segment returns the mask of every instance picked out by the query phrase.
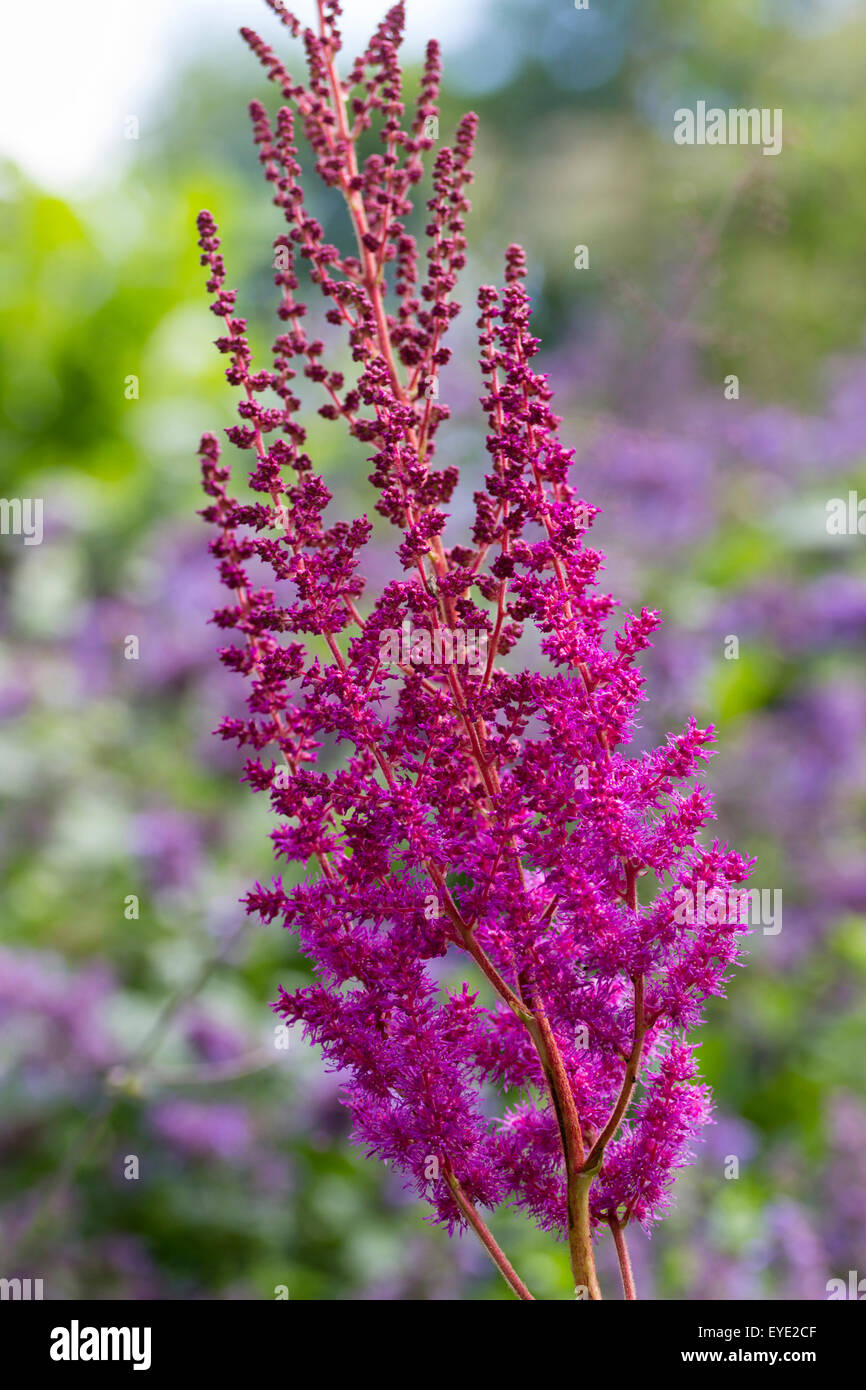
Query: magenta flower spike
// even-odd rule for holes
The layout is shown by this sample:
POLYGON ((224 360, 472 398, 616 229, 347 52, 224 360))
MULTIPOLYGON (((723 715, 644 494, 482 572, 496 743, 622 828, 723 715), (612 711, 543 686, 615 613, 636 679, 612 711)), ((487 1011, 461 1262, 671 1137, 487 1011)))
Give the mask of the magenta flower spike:
POLYGON ((253 31, 241 31, 285 99, 273 121, 258 101, 250 106, 255 145, 287 227, 274 242, 280 321, 271 367, 255 369, 210 212, 199 214, 200 243, 229 380, 242 394, 229 441, 251 454, 251 501, 233 498, 216 436, 205 435, 200 449, 213 551, 230 598, 213 620, 234 637, 220 658, 249 681, 248 717, 225 719, 218 733, 249 751, 243 778, 274 807, 274 854, 294 867, 295 886, 255 884, 246 910, 295 931, 316 980, 272 1005, 280 1019, 300 1023, 331 1069, 342 1070, 356 1141, 400 1173, 450 1232, 473 1228, 518 1297, 532 1298, 480 1213, 510 1203, 568 1244, 577 1297, 600 1299, 593 1240, 613 1233, 627 1297, 636 1297, 624 1237, 630 1222, 648 1226, 666 1212, 672 1179, 711 1112, 688 1039, 709 996, 722 995, 740 951, 741 913, 703 909, 747 880, 751 864, 719 843, 703 848, 697 836, 712 816, 711 797, 695 778, 714 735, 693 722, 653 753, 628 755, 644 685, 637 661, 661 620, 646 608, 608 635, 616 602, 597 588, 603 556, 586 543, 597 510, 577 496, 546 377, 535 370, 523 250, 507 248, 503 288, 481 287, 477 320, 489 465, 470 534, 451 544, 446 534, 458 470, 435 465, 436 436, 448 416, 437 386, 467 247, 465 228, 476 116, 461 119, 452 145, 436 145, 439 48, 430 42, 414 114, 406 120, 398 55, 404 6, 391 8, 362 55, 340 76, 339 3, 320 0, 318 33, 268 1, 306 51, 307 78, 298 82, 253 31), (368 596, 362 563, 374 529, 366 516, 326 521, 331 493, 313 469, 293 382, 299 371, 322 391, 319 413, 368 447, 375 509, 393 526, 396 578, 368 596), (306 209, 294 126, 299 119, 321 180, 344 197, 356 243, 349 250, 329 244, 306 209), (325 321, 348 349, 352 375, 327 367, 325 343, 308 335, 295 267, 300 257, 326 300, 325 321), (422 256, 406 225, 425 154, 436 146, 422 256), (359 162, 359 138, 377 126, 382 148, 359 162), (519 667, 533 629, 544 670, 519 667), (257 588, 250 570, 266 566, 273 587, 257 588))

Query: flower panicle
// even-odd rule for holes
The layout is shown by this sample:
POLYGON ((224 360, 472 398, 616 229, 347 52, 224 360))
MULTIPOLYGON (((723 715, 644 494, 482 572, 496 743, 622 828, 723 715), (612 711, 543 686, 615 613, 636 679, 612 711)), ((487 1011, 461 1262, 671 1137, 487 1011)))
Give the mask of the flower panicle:
POLYGON ((429 44, 416 103, 407 118, 398 56, 404 6, 394 5, 344 78, 338 72, 340 5, 323 3, 316 32, 268 0, 305 51, 307 76, 299 82, 251 29, 242 33, 284 99, 274 121, 259 101, 250 105, 254 146, 285 226, 273 244, 279 327, 268 367, 257 370, 210 212, 198 216, 199 241, 228 380, 241 394, 228 442, 249 455, 248 499, 236 497, 215 435, 204 435, 200 452, 212 551, 229 598, 212 620, 227 637, 220 659, 248 681, 247 717, 225 719, 217 732, 246 750, 244 780, 272 803, 274 852, 298 881, 254 886, 246 909, 296 932, 316 980, 273 1004, 343 1071, 356 1141, 396 1168, 448 1229, 482 1226, 476 1209, 513 1201, 546 1229, 568 1236, 574 1272, 595 1290, 589 1230, 663 1216, 671 1179, 711 1109, 686 1040, 708 998, 721 993, 741 950, 741 923, 679 921, 677 894, 744 883, 752 866, 722 845, 702 848, 699 834, 713 816, 710 796, 696 779, 714 736, 694 722, 649 754, 628 753, 644 691, 639 662, 661 619, 646 607, 610 630, 617 603, 598 587, 604 556, 587 541, 598 512, 570 483, 574 452, 563 443, 547 377, 536 369, 524 250, 507 247, 503 284, 479 289, 477 321, 488 465, 468 536, 447 536, 457 469, 434 466, 436 437, 449 414, 438 390, 465 259, 475 115, 461 119, 451 145, 438 142, 439 46, 429 44), (375 510, 398 532, 393 554, 403 574, 369 595, 363 579, 374 529, 367 516, 333 520, 331 493, 309 457, 302 399, 319 392, 318 412, 366 448, 375 510), (305 204, 297 120, 324 186, 342 196, 353 228, 352 246, 332 246, 305 204), (406 227, 426 159, 430 167, 423 249, 406 227), (327 349, 299 295, 302 279, 321 294, 327 349), (444 989, 438 959, 463 962, 472 987, 444 989), (534 633, 546 669, 521 668, 521 645, 534 633), (524 1098, 491 1120, 489 1087, 524 1098), (360 146, 375 126, 381 146, 361 159, 360 146))

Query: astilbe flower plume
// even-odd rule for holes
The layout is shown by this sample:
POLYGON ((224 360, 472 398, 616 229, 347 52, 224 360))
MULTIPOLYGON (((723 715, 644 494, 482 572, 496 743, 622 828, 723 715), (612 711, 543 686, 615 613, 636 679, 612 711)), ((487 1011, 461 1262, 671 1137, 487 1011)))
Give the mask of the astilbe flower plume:
POLYGON ((740 855, 697 839, 712 814, 709 793, 693 780, 714 736, 694 723, 650 754, 627 755, 644 687, 637 660, 660 621, 652 610, 628 616, 606 641, 615 601, 596 587, 603 556, 585 540, 597 510, 577 497, 546 378, 537 372, 522 248, 507 248, 503 288, 481 287, 477 320, 490 460, 471 535, 450 546, 444 537, 458 470, 434 465, 437 433, 449 414, 434 385, 451 355, 445 339, 459 307, 452 296, 466 259, 467 187, 477 118, 469 113, 433 158, 423 261, 407 226, 424 154, 433 150, 440 68, 438 45, 430 42, 412 121, 406 119, 398 57, 404 6, 394 6, 344 78, 338 72, 340 5, 320 0, 317 33, 269 2, 306 51, 307 79, 298 82, 255 32, 241 31, 286 100, 273 120, 258 101, 249 107, 260 160, 288 227, 274 241, 281 326, 270 368, 255 370, 210 213, 199 214, 200 243, 230 382, 242 392, 230 442, 252 454, 251 501, 232 497, 217 438, 206 434, 200 447, 213 553, 231 599, 213 620, 235 638, 220 657, 250 681, 249 717, 225 719, 218 732, 249 751, 244 776, 275 810, 274 849, 301 881, 254 886, 246 909, 292 930, 315 967, 315 984, 280 996, 273 1008, 287 1022, 300 1022, 332 1068, 342 1069, 357 1142, 402 1173, 450 1231, 473 1227, 518 1296, 531 1298, 479 1212, 508 1202, 568 1241, 575 1283, 584 1297, 599 1298, 592 1234, 611 1227, 628 1296, 634 1296, 623 1228, 664 1214, 672 1178, 711 1109, 686 1038, 709 996, 720 995, 739 952, 737 924, 680 921, 681 896, 743 883, 750 868, 740 855), (320 413, 368 448, 376 510, 394 526, 402 577, 367 599, 359 562, 374 530, 368 519, 325 520, 332 495, 310 461, 294 382, 299 372, 322 389, 320 413), (344 197, 356 241, 350 252, 329 243, 306 205, 294 129, 299 120, 321 180, 344 197), (325 365, 325 344, 307 332, 296 267, 301 260, 326 300, 325 320, 348 340, 352 380, 325 365), (503 663, 530 623, 547 660, 544 673, 503 663), (486 659, 467 665, 450 659, 444 635, 482 634, 486 659), (412 632, 411 659, 382 660, 387 637, 412 632), (273 574, 273 588, 256 588, 250 571, 263 563, 273 574), (382 149, 358 160, 371 128, 378 127, 382 149), (656 880, 656 895, 638 891, 644 876, 656 880))

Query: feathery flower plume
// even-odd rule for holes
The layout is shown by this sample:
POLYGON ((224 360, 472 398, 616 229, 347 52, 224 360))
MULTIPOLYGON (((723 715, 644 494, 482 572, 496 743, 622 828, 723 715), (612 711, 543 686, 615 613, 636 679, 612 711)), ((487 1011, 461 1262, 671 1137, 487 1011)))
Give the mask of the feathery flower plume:
POLYGON ((213 619, 228 634, 221 660, 249 680, 248 717, 223 720, 219 733, 248 751, 244 778, 275 810, 274 850, 295 872, 249 892, 246 909, 296 932, 317 979, 273 1004, 281 1019, 300 1022, 331 1068, 345 1070, 356 1141, 399 1171, 449 1231, 473 1228, 518 1297, 532 1298, 480 1213, 509 1202, 567 1242, 578 1296, 599 1299, 592 1238, 613 1231, 627 1297, 635 1297, 623 1231, 634 1220, 647 1226, 665 1212, 672 1178, 711 1111, 686 1034, 700 1022, 704 1001, 722 993, 739 953, 740 924, 681 917, 682 896, 742 884, 751 867, 740 855, 697 838, 712 815, 710 795, 695 779, 713 736, 693 722, 653 753, 628 755, 644 685, 637 661, 661 620, 652 610, 626 616, 607 641, 616 602, 597 587, 603 556, 586 542, 597 510, 577 496, 546 377, 536 371, 523 250, 507 248, 503 287, 481 287, 477 318, 489 465, 470 535, 451 545, 445 536, 458 470, 435 465, 436 434, 449 415, 437 389, 467 247, 465 229, 476 117, 469 113, 433 158, 423 255, 406 225, 438 124, 439 46, 429 43, 416 106, 407 117, 398 56, 405 11, 395 4, 344 77, 338 72, 340 4, 318 0, 318 30, 305 29, 277 0, 268 0, 307 57, 302 83, 251 29, 241 31, 285 99, 273 120, 258 101, 249 108, 259 158, 287 227, 274 241, 280 327, 270 366, 256 370, 210 212, 199 214, 200 243, 229 380, 242 394, 228 440, 251 455, 248 500, 233 497, 215 435, 200 445, 212 549, 230 599, 213 619), (367 446, 376 511, 393 525, 402 577, 367 595, 361 565, 373 531, 369 518, 326 519, 332 494, 313 468, 294 384, 299 372, 322 390, 320 413, 367 446), (331 246, 305 205, 295 127, 300 124, 319 177, 346 200, 355 245, 331 246), (301 260, 326 301, 325 322, 348 343, 352 378, 327 366, 324 342, 310 335, 296 268, 301 260), (517 648, 527 624, 538 634, 547 669, 520 669, 517 648), (452 654, 472 641, 483 635, 486 660, 460 664, 452 654), (396 662, 382 659, 387 641, 409 631, 413 641, 396 662), (381 148, 360 160, 359 147, 377 127, 381 148), (253 566, 272 573, 272 587, 255 587, 253 566))

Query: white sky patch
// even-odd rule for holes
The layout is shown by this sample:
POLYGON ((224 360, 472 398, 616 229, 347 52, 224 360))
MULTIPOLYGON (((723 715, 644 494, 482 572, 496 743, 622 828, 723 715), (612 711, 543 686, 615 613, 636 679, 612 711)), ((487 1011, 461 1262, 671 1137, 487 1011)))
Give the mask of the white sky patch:
MULTIPOLYGON (((196 56, 217 49, 223 53, 235 37, 239 56, 247 51, 236 33, 241 25, 250 25, 283 54, 302 51, 262 0, 30 0, 12 0, 4 7, 0 36, 0 158, 12 159, 40 184, 67 194, 110 180, 125 162, 124 119, 131 114, 143 118, 166 79, 196 56)), ((417 57, 431 35, 441 40, 446 61, 449 46, 459 50, 478 32, 492 0, 408 0, 406 54, 417 57)), ((391 4, 390 0, 344 0, 343 39, 353 58, 391 4)), ((288 5, 305 22, 312 22, 315 11, 313 0, 288 5)))

